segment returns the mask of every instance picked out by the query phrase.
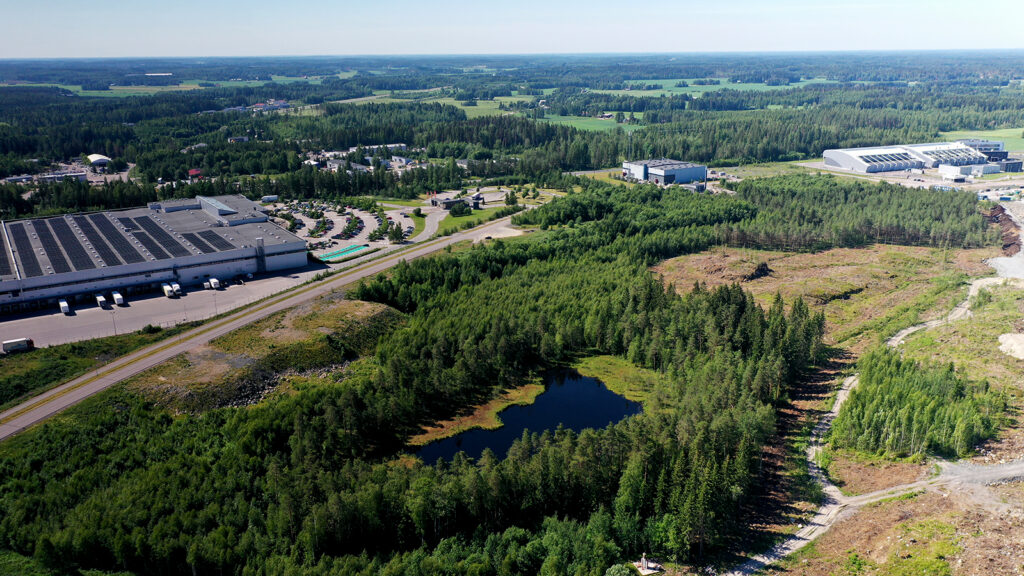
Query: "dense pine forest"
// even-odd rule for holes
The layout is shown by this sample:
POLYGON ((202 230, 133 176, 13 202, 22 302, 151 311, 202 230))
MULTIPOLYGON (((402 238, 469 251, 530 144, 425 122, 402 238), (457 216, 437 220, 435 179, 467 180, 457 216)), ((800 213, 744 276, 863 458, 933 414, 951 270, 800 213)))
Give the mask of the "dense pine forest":
POLYGON ((886 350, 877 350, 866 355, 859 362, 860 386, 852 392, 849 401, 835 422, 831 435, 833 444, 839 448, 847 448, 896 457, 931 454, 963 457, 969 455, 977 444, 994 435, 1006 408, 1006 398, 989 390, 987 382, 971 383, 952 366, 921 365, 911 360, 901 359, 896 353, 886 350))

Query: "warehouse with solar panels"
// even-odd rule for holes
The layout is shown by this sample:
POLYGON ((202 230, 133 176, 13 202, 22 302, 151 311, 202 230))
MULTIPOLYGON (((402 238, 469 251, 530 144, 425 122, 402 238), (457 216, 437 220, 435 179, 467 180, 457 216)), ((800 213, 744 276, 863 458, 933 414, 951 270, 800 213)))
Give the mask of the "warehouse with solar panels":
POLYGON ((190 199, 178 199, 152 203, 144 208, 23 220, 0 222, 0 312, 40 306, 58 299, 112 290, 150 290, 165 282, 177 282, 182 285, 199 284, 212 277, 226 279, 244 275, 284 270, 304 266, 307 261, 305 241, 272 223, 259 205, 241 196, 200 197, 190 199))

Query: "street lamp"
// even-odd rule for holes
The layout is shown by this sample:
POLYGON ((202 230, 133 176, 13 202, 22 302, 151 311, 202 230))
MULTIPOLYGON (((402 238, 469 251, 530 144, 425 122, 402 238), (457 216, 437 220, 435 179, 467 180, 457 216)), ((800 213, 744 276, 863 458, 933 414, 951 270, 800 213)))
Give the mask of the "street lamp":
POLYGON ((115 316, 116 312, 115 310, 111 310, 111 316, 114 334, 116 337, 117 333, 115 316))

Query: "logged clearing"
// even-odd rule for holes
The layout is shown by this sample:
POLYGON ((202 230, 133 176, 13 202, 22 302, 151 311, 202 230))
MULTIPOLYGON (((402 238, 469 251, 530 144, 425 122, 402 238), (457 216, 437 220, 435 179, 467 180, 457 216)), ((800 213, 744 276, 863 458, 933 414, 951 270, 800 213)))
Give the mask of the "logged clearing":
POLYGON ((271 316, 216 339, 209 344, 178 356, 133 378, 128 385, 157 404, 177 413, 196 413, 223 406, 245 406, 259 402, 283 383, 297 378, 322 383, 344 377, 344 369, 350 360, 369 352, 382 334, 393 329, 402 322, 402 315, 390 307, 374 303, 346 300, 337 293, 271 316))
POLYGON ((1024 493, 1020 483, 981 490, 986 493, 968 497, 939 490, 885 502, 862 509, 840 521, 828 532, 803 550, 774 567, 765 570, 763 574, 796 576, 871 575, 1008 575, 1021 574, 1024 567, 1024 544, 1018 536, 1024 528, 1024 508, 1021 497, 1024 493), (1006 503, 997 511, 989 511, 978 506, 974 496, 1006 503))
POLYGON ((993 388, 1005 394, 1009 403, 1010 418, 998 437, 981 446, 976 461, 983 463, 998 463, 1024 458, 1024 425, 1019 414, 1024 406, 1024 360, 1008 355, 1001 349, 1000 340, 1009 330, 1014 334, 1024 334, 1024 290, 1009 284, 999 284, 982 291, 974 298, 970 317, 932 329, 921 331, 909 336, 901 348, 908 357, 939 362, 953 362, 973 380, 987 380, 993 388))
POLYGON ((654 271, 683 291, 689 291, 696 281, 711 287, 738 282, 766 307, 778 291, 788 303, 801 296, 812 309, 823 309, 826 315, 828 341, 857 353, 902 327, 945 314, 966 294, 966 281, 971 277, 990 275, 992 270, 983 261, 998 254, 998 249, 992 248, 959 251, 877 244, 862 248, 838 248, 816 253, 792 253, 722 247, 669 260, 655 267, 654 271), (768 275, 757 277, 755 271, 761 262, 768 264, 768 275))
POLYGON ((868 458, 854 452, 843 450, 829 454, 832 460, 828 467, 828 473, 834 484, 846 495, 859 495, 914 482, 926 478, 931 468, 922 462, 892 461, 879 458, 868 458))

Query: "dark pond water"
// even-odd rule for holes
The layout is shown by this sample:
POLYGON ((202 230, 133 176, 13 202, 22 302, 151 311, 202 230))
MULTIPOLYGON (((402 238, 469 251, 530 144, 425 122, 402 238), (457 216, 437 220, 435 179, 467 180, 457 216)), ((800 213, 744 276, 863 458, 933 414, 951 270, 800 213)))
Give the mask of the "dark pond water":
POLYGON ((431 464, 439 458, 449 460, 460 450, 471 458, 479 458, 485 448, 489 448, 500 457, 504 457, 515 440, 521 437, 524 430, 539 432, 560 426, 577 431, 587 428, 602 428, 627 416, 640 413, 642 405, 619 396, 609 390, 597 379, 583 376, 573 370, 550 371, 545 378, 546 390, 538 396, 533 404, 526 406, 513 405, 499 413, 504 426, 494 430, 473 429, 448 438, 431 443, 421 448, 416 454, 426 463, 431 464))

